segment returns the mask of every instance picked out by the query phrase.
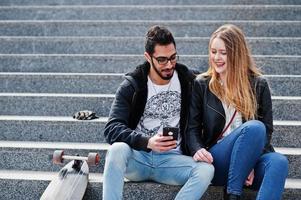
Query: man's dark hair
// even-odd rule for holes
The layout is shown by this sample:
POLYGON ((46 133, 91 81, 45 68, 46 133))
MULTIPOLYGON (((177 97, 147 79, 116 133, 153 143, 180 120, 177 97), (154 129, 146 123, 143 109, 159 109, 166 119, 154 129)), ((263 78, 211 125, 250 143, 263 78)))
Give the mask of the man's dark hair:
POLYGON ((149 29, 146 35, 145 46, 145 51, 150 55, 152 55, 154 53, 154 49, 156 45, 168 45, 172 43, 173 43, 176 48, 175 40, 172 34, 166 27, 155 25, 149 29))

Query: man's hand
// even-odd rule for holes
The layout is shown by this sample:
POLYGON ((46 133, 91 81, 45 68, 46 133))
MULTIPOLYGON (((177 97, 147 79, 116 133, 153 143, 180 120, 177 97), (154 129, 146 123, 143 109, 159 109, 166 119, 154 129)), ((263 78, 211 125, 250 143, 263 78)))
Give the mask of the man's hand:
POLYGON ((149 139, 148 143, 147 148, 154 150, 152 151, 163 152, 168 151, 176 147, 177 145, 177 141, 175 140, 171 140, 174 138, 171 136, 162 136, 161 134, 157 134, 155 135, 149 139))
POLYGON ((246 187, 247 186, 251 186, 253 182, 255 174, 254 173, 254 168, 250 173, 245 182, 246 187))
POLYGON ((210 152, 209 152, 204 148, 203 148, 199 150, 194 154, 193 159, 196 161, 202 161, 206 162, 210 164, 213 162, 213 158, 210 152))

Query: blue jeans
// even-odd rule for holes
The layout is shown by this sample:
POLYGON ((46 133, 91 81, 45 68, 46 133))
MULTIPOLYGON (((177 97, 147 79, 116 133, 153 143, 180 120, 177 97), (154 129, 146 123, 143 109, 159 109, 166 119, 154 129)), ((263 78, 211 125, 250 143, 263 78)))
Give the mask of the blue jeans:
POLYGON ((255 172, 255 177, 251 188, 258 190, 257 200, 280 200, 284 187, 285 182, 288 172, 288 162, 286 157, 278 153, 274 152, 262 154, 266 138, 266 130, 264 125, 261 121, 253 120, 244 123, 221 141, 215 145, 209 150, 214 158, 215 175, 212 181, 213 185, 227 186, 227 193, 241 195, 244 183, 253 168, 255 172))
POLYGON ((103 200, 117 200, 122 199, 123 188, 124 184, 124 177, 132 181, 143 181, 148 180, 171 185, 184 185, 176 196, 176 199, 187 199, 192 200, 194 199, 199 200, 208 187, 214 175, 214 169, 213 165, 202 162, 195 162, 191 157, 175 153, 162 153, 138 151, 132 149, 125 143, 120 142, 118 143, 114 143, 109 149, 106 158, 103 181, 103 200))

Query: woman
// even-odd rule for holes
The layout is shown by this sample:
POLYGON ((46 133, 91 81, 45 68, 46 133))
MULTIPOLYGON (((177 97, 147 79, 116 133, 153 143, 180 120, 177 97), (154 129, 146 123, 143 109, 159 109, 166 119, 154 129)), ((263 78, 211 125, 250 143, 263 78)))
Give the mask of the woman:
POLYGON ((190 110, 190 120, 188 130, 188 144, 191 154, 196 161, 202 161, 213 164, 215 168, 215 174, 212 181, 213 185, 218 185, 225 186, 225 199, 239 199, 244 185, 249 186, 254 189, 258 190, 257 199, 274 200, 281 199, 285 181, 288 171, 288 162, 285 156, 275 152, 270 143, 273 129, 272 108, 271 95, 267 82, 261 75, 254 63, 247 45, 243 32, 237 27, 233 25, 223 25, 212 34, 209 44, 209 69, 203 74, 199 75, 196 80, 190 110))

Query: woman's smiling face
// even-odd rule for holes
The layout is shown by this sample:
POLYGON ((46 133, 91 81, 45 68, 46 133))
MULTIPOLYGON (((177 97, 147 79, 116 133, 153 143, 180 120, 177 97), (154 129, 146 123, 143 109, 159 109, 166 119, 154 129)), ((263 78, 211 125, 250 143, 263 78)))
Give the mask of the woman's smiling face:
POLYGON ((225 44, 223 40, 219 38, 214 38, 211 43, 210 50, 210 61, 212 65, 212 66, 215 70, 221 77, 225 77, 227 68, 227 54, 225 44))

